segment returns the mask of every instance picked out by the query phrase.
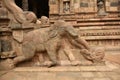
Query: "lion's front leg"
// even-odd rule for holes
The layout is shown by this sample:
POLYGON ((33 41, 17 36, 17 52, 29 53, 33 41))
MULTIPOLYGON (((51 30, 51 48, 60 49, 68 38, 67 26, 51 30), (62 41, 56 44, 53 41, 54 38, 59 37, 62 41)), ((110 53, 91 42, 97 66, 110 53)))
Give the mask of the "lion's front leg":
POLYGON ((45 47, 47 51, 49 59, 52 61, 52 64, 47 67, 49 67, 54 66, 58 64, 57 54, 59 49, 59 42, 55 39, 56 40, 51 40, 46 43, 45 47), (51 43, 52 43, 52 44, 51 45, 51 43))
POLYGON ((22 51, 21 55, 19 55, 13 59, 15 65, 16 65, 21 62, 26 61, 33 58, 35 53, 35 47, 32 42, 25 42, 27 43, 23 43, 22 46, 21 53, 22 51))

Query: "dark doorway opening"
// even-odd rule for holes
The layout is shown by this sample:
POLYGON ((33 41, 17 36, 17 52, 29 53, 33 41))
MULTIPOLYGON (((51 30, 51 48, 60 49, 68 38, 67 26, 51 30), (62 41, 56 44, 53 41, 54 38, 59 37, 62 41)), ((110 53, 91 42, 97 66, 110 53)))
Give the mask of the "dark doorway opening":
POLYGON ((18 6, 21 8, 22 8, 22 0, 15 0, 15 2, 17 5, 18 6))
POLYGON ((28 1, 29 7, 29 11, 33 11, 37 16, 39 19, 41 16, 45 16, 49 17, 49 0, 30 0, 28 1))
MULTIPOLYGON (((40 18, 42 17, 40 16, 45 16, 49 17, 49 0, 28 0, 28 11, 33 11, 39 19, 40 18)), ((22 8, 22 0, 15 0, 16 4, 21 8, 22 8)))

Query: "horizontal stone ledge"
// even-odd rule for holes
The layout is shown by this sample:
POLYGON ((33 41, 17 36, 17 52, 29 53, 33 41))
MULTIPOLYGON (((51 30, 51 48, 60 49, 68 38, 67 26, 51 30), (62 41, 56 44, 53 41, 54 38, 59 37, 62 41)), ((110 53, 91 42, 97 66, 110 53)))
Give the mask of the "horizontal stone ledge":
POLYGON ((79 27, 83 27, 86 26, 84 27, 89 26, 111 26, 120 25, 120 22, 100 22, 96 23, 79 23, 72 26, 79 27))
POLYGON ((108 61, 107 62, 106 60, 105 65, 98 66, 100 65, 94 66, 58 66, 49 68, 45 67, 18 67, 12 70, 14 71, 27 72, 25 71, 30 72, 90 72, 88 71, 93 72, 109 72, 119 69, 120 65, 116 64, 117 63, 112 63, 108 61))
POLYGON ((120 26, 118 25, 114 26, 116 25, 112 26, 95 26, 83 27, 79 27, 80 32, 81 31, 92 30, 113 30, 114 28, 114 30, 118 29, 116 30, 120 29, 120 26))
POLYGON ((38 72, 36 71, 43 72, 58 72, 59 70, 59 72, 63 71, 68 72, 77 72, 81 71, 82 73, 82 71, 84 72, 93 71, 94 72, 101 71, 99 72, 104 71, 112 71, 112 69, 106 66, 88 66, 74 67, 67 67, 63 66, 65 67, 53 67, 49 68, 43 67, 19 67, 14 69, 13 71, 24 71, 22 72, 26 71, 30 72, 28 71, 33 72, 38 72))
MULTIPOLYGON (((84 22, 103 22, 101 21, 105 22, 103 21, 109 21, 107 22, 112 21, 120 21, 120 18, 94 18, 90 19, 63 19, 66 21, 71 21, 84 22)), ((50 19, 50 22, 55 22, 55 20, 54 19, 50 19)))
POLYGON ((81 22, 88 22, 88 21, 93 22, 96 21, 94 22, 99 21, 120 21, 120 18, 104 18, 100 19, 102 18, 98 18, 96 19, 79 19, 76 21, 81 22))
POLYGON ((12 30, 8 28, 0 28, 0 32, 10 33, 8 32, 10 32, 11 34, 12 30))
POLYGON ((116 36, 81 36, 85 39, 88 40, 104 40, 108 39, 109 40, 120 39, 120 35, 116 36))
POLYGON ((7 17, 1 17, 0 15, 0 22, 2 20, 6 20, 10 21, 11 20, 7 17))

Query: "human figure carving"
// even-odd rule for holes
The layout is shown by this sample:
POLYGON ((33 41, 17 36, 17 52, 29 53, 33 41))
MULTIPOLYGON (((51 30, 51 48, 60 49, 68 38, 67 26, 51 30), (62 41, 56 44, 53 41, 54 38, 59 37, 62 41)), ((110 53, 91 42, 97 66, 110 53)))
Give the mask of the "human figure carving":
POLYGON ((70 4, 67 2, 65 2, 63 11, 65 12, 63 13, 69 13, 70 11, 70 4))
POLYGON ((97 4, 98 8, 98 15, 104 16, 105 14, 106 16, 105 7, 104 0, 98 0, 97 2, 98 6, 97 4))

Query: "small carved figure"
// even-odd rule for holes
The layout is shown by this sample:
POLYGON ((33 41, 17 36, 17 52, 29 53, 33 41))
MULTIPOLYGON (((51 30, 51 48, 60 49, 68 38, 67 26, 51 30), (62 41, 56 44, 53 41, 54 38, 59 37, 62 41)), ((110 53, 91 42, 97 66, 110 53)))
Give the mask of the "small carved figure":
POLYGON ((104 0, 99 0, 97 1, 98 11, 98 15, 105 16, 106 15, 105 8, 104 0))
POLYGON ((49 24, 49 18, 45 16, 42 16, 41 19, 41 24, 49 24))
POLYGON ((70 11, 70 6, 69 2, 65 2, 64 5, 63 13, 64 12, 65 13, 69 13, 70 11))

